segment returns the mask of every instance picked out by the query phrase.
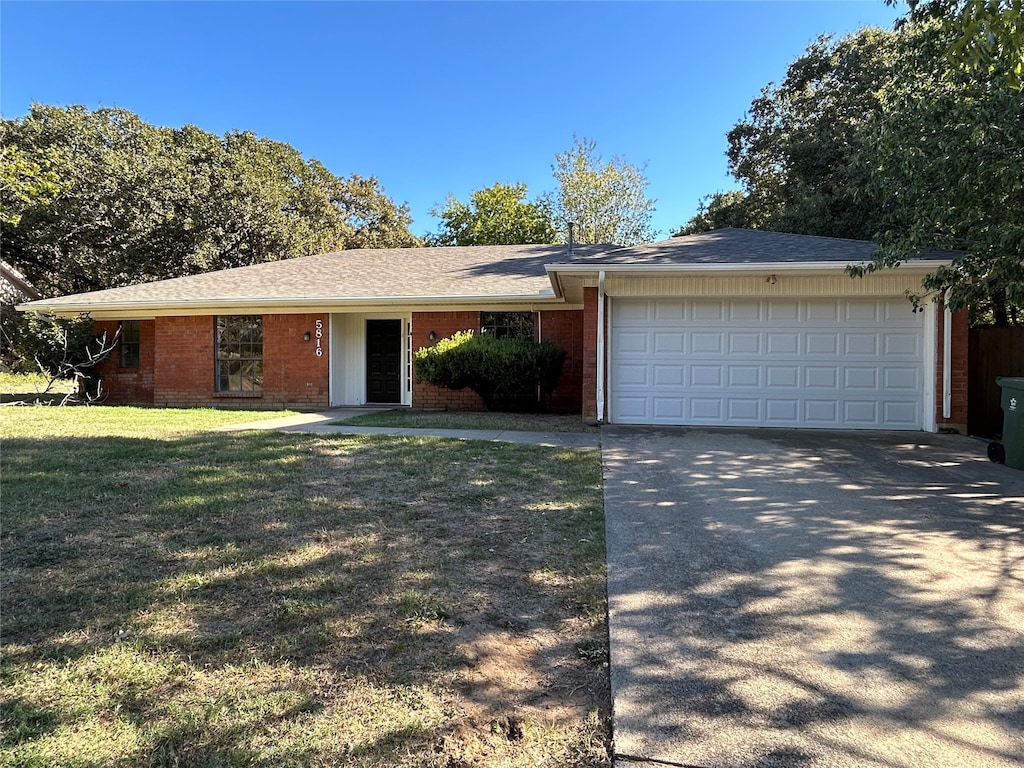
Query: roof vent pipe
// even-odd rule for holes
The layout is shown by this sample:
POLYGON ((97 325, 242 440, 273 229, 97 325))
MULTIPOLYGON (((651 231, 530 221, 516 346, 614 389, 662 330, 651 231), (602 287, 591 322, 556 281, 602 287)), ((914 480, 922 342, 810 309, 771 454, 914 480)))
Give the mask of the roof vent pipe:
POLYGON ((575 223, 569 221, 568 226, 568 254, 570 258, 574 256, 574 235, 575 223))

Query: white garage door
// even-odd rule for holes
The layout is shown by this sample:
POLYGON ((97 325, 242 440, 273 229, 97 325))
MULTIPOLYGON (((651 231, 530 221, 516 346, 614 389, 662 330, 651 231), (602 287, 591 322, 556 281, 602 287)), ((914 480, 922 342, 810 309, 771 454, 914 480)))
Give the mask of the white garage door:
POLYGON ((922 429, 923 368, 923 314, 914 314, 909 303, 903 298, 875 300, 816 299, 658 300, 613 299, 611 306, 609 420, 614 423, 842 428, 922 429))

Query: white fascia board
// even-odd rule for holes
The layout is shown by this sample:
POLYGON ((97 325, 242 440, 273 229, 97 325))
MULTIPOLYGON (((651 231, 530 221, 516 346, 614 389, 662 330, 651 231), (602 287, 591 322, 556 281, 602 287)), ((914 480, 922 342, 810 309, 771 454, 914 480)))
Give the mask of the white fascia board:
POLYGON ((52 303, 43 300, 17 305, 19 311, 68 317, 87 313, 95 317, 136 316, 178 315, 189 316, 214 314, 232 311, 297 313, 326 311, 334 308, 403 307, 449 305, 514 304, 552 304, 561 306, 564 302, 551 291, 537 294, 507 295, 493 296, 479 295, 435 296, 329 297, 305 298, 283 297, 253 297, 242 299, 211 301, 196 301, 192 300, 52 303))
MULTIPOLYGON (((639 264, 598 264, 590 265, 568 264, 547 264, 545 268, 554 285, 559 275, 596 277, 599 272, 612 273, 634 273, 647 275, 657 273, 706 273, 711 274, 721 272, 734 273, 799 272, 843 271, 855 262, 801 262, 728 263, 659 265, 639 264)), ((941 266, 948 266, 952 264, 952 260, 911 260, 903 263, 897 268, 904 271, 927 272, 941 266)))

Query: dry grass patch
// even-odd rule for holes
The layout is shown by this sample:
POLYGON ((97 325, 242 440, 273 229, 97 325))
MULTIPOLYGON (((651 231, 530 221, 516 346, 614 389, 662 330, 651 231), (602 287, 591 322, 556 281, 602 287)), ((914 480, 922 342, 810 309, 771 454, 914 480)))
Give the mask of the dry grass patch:
POLYGON ((556 432, 562 433, 597 432, 598 428, 585 422, 580 415, 562 414, 444 411, 400 408, 359 415, 332 423, 343 425, 434 429, 455 429, 470 430, 556 432))
POLYGON ((0 760, 4 765, 254 765, 445 766, 608 766, 608 693, 600 468, 597 453, 491 443, 372 437, 328 437, 266 433, 174 433, 159 410, 124 410, 117 421, 50 426, 29 437, 25 424, 4 424, 3 641, 0 760))

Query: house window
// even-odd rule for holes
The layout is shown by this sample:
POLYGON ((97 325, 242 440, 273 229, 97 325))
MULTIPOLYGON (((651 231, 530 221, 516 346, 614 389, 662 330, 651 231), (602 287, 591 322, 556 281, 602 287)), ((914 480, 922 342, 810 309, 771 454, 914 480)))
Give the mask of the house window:
POLYGON ((241 315, 239 316, 217 316, 216 321, 216 379, 218 392, 261 392, 263 388, 263 346, 262 315, 241 315))
POLYGON ((520 339, 530 341, 536 341, 535 312, 481 312, 481 333, 498 338, 520 339))
POLYGON ((140 364, 140 323, 136 320, 128 320, 120 322, 120 368, 138 368, 140 364))

